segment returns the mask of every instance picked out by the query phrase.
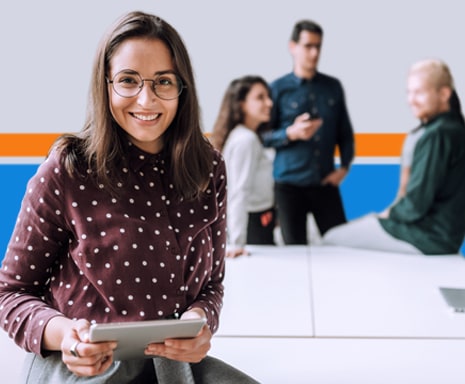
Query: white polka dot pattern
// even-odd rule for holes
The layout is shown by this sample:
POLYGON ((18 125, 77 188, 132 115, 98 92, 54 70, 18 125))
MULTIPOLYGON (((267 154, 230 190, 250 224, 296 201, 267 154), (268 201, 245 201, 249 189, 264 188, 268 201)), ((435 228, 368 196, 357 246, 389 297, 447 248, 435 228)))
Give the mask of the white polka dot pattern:
POLYGON ((176 197, 165 161, 160 155, 149 155, 131 146, 129 167, 124 170, 124 181, 118 185, 119 195, 113 198, 101 185, 96 186, 86 177, 71 178, 59 163, 57 154, 53 153, 39 168, 36 175, 29 182, 18 218, 0 273, 0 323, 22 348, 39 353, 43 329, 50 318, 62 313, 71 318, 84 318, 96 322, 145 320, 169 317, 193 307, 201 307, 207 314, 208 323, 213 333, 217 329, 223 294, 226 205, 226 180, 224 160, 216 153, 210 187, 199 201, 188 202, 176 197))

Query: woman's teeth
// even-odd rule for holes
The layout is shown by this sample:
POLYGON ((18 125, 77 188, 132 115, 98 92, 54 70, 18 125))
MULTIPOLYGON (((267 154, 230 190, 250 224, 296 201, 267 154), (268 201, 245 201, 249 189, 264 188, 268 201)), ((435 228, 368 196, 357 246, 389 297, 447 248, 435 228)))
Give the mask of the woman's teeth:
POLYGON ((142 115, 134 113, 133 116, 137 118, 138 119, 145 121, 149 121, 154 120, 159 116, 159 114, 147 115, 142 115))

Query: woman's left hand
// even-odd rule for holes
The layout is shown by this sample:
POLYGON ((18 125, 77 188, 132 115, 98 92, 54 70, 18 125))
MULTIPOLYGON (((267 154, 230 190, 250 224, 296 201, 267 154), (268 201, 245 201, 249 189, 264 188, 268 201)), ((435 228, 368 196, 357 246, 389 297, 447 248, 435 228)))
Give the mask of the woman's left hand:
MULTIPOLYGON (((212 334, 207 324, 203 326, 203 327, 196 337, 187 339, 167 339, 162 343, 153 343, 148 345, 145 351, 146 355, 151 355, 162 356, 174 360, 192 363, 200 362, 207 354, 210 349, 212 334)), ((196 309, 183 313, 181 319, 189 319, 206 317, 202 310, 196 309)))

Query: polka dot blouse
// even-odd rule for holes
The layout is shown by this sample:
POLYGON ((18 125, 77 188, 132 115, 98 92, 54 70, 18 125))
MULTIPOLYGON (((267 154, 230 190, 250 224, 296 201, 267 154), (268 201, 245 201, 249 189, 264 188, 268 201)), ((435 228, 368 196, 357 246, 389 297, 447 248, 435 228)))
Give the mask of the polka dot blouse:
POLYGON ((0 272, 0 320, 3 327, 20 347, 39 354, 44 327, 52 317, 63 314, 70 318, 84 318, 92 322, 150 320, 172 317, 194 307, 200 307, 206 312, 208 323, 213 333, 217 330, 223 294, 224 258, 226 235, 226 184, 225 163, 217 152, 210 184, 205 196, 190 203, 175 196, 165 160, 159 155, 148 154, 130 145, 128 167, 123 169, 125 177, 123 183, 118 185, 120 192, 117 198, 112 197, 103 186, 97 186, 87 178, 71 178, 60 163, 58 154, 53 152, 29 181, 16 224, 0 272))

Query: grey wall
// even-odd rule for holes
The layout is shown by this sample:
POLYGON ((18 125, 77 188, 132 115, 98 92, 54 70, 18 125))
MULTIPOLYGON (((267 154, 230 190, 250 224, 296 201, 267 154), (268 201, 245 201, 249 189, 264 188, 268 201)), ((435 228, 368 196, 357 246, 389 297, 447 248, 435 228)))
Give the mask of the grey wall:
POLYGON ((231 1, 199 0, 130 0, 84 0, 71 2, 60 0, 1 1, 0 10, 3 19, 0 25, 2 114, 0 132, 62 132, 79 130, 83 122, 91 65, 95 49, 102 34, 113 21, 125 11, 139 9, 155 13, 169 21, 183 36, 192 57, 204 119, 204 131, 211 130, 224 89, 232 78, 251 73, 261 75, 270 81, 291 69, 292 64, 287 49, 287 43, 294 22, 301 18, 312 18, 321 23, 326 32, 319 70, 340 78, 344 85, 354 126, 357 132, 404 132, 415 124, 406 104, 405 77, 407 69, 414 61, 428 57, 437 57, 445 60, 451 67, 460 97, 465 98, 465 56, 462 39, 465 34, 461 1, 406 0, 402 1, 338 0, 239 0, 231 1))

